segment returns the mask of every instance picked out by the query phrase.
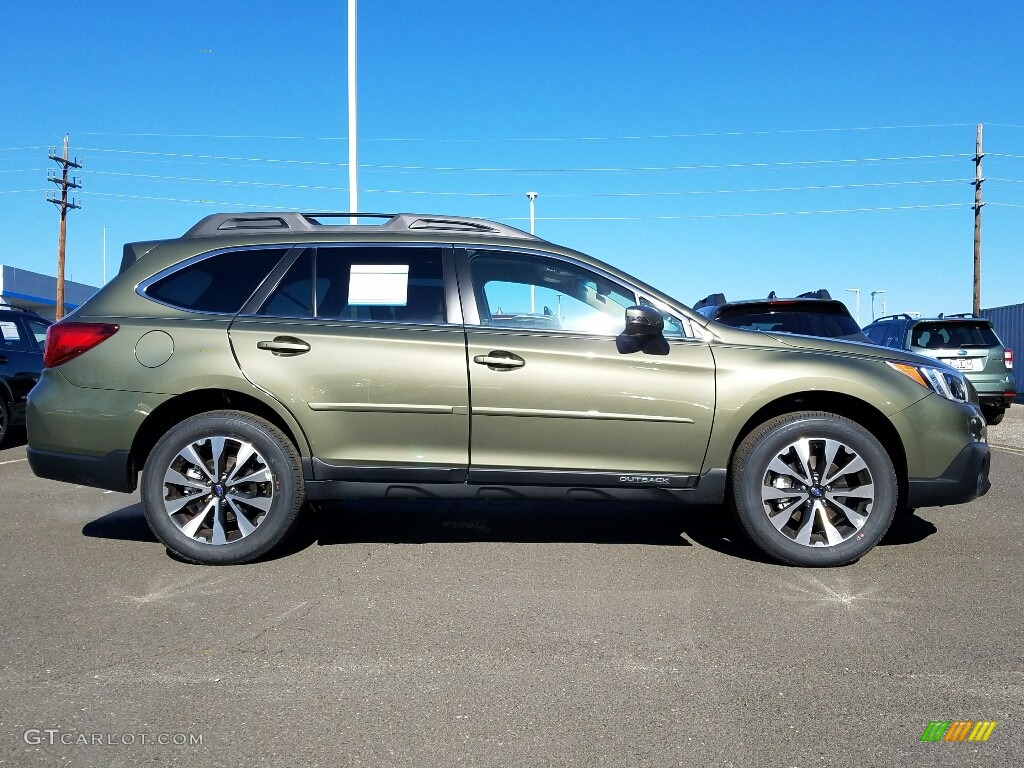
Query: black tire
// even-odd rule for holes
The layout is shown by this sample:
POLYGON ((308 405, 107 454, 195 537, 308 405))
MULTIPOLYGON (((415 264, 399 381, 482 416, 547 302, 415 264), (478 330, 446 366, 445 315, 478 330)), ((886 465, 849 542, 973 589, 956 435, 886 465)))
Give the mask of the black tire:
POLYGON ((3 396, 0 396, 0 445, 2 445, 9 429, 11 417, 9 408, 3 396))
POLYGON ((146 519, 154 534, 168 549, 186 561, 205 564, 241 564, 257 559, 282 542, 294 527, 304 502, 304 486, 299 456, 293 444, 277 427, 263 419, 241 411, 216 411, 197 415, 179 423, 159 440, 147 460, 141 490, 146 519))
POLYGON ((759 426, 742 441, 734 456, 731 468, 731 491, 736 517, 753 543, 771 557, 786 564, 819 567, 839 566, 858 560, 882 539, 894 518, 899 488, 892 460, 872 433, 847 418, 824 412, 798 412, 777 417, 759 426), (806 455, 806 461, 800 460, 800 450, 806 455))
POLYGON ((1002 407, 993 407, 981 405, 983 415, 988 425, 997 425, 1002 421, 1006 413, 1006 409, 1002 407))

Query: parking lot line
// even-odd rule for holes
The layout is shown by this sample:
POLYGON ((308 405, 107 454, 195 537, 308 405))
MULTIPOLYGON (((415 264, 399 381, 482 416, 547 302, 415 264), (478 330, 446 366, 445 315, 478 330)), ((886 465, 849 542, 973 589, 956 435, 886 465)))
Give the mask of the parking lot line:
POLYGON ((999 450, 1004 451, 1018 455, 1024 455, 1024 449, 1019 448, 1015 447, 1006 446, 995 444, 990 443, 990 447, 999 450))
POLYGON ((0 461, 0 466, 4 465, 9 464, 17 463, 27 461, 27 458, 24 458, 20 459, 12 460, 1 462, 0 461))

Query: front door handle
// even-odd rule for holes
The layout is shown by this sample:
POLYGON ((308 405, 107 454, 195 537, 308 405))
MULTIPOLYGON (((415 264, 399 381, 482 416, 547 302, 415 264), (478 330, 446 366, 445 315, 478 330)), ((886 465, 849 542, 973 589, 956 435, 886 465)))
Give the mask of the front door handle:
POLYGON ((522 357, 506 351, 500 350, 495 350, 486 355, 478 355, 473 358, 474 363, 485 365, 492 370, 496 370, 520 368, 525 366, 526 362, 522 357))
POLYGON ((5 356, 0 355, 0 364, 4 364, 8 362, 8 358, 5 356))
POLYGON ((257 342, 257 349, 270 351, 276 356, 293 356, 306 353, 311 349, 310 345, 306 342, 298 338, 287 336, 279 336, 270 341, 266 340, 257 342))

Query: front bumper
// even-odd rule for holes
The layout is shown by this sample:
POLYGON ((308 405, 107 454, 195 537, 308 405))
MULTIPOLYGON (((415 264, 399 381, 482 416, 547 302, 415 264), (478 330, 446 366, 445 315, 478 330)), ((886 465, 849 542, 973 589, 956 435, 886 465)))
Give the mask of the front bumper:
POLYGON ((907 504, 909 508, 932 506, 942 506, 969 502, 987 493, 991 486, 989 478, 990 460, 989 446, 985 443, 978 442, 967 445, 939 477, 927 479, 909 478, 907 504))

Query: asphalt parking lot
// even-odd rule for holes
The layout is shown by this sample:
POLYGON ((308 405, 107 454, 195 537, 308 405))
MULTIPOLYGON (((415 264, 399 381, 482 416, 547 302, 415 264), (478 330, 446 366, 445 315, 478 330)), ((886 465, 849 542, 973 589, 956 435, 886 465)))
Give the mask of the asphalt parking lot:
POLYGON ((0 450, 0 571, 2 578, 0 761, 3 765, 546 766, 1017 766, 1024 755, 1024 671, 1021 570, 1024 541, 1024 407, 1017 405, 991 434, 993 491, 968 506, 925 509, 897 520, 883 544, 860 562, 838 570, 803 570, 766 563, 717 520, 722 510, 624 504, 365 502, 320 510, 279 557, 247 566, 214 569, 171 560, 147 529, 137 497, 38 480, 24 461, 24 435, 15 433, 0 450), (930 721, 996 721, 987 743, 920 741, 930 721))

